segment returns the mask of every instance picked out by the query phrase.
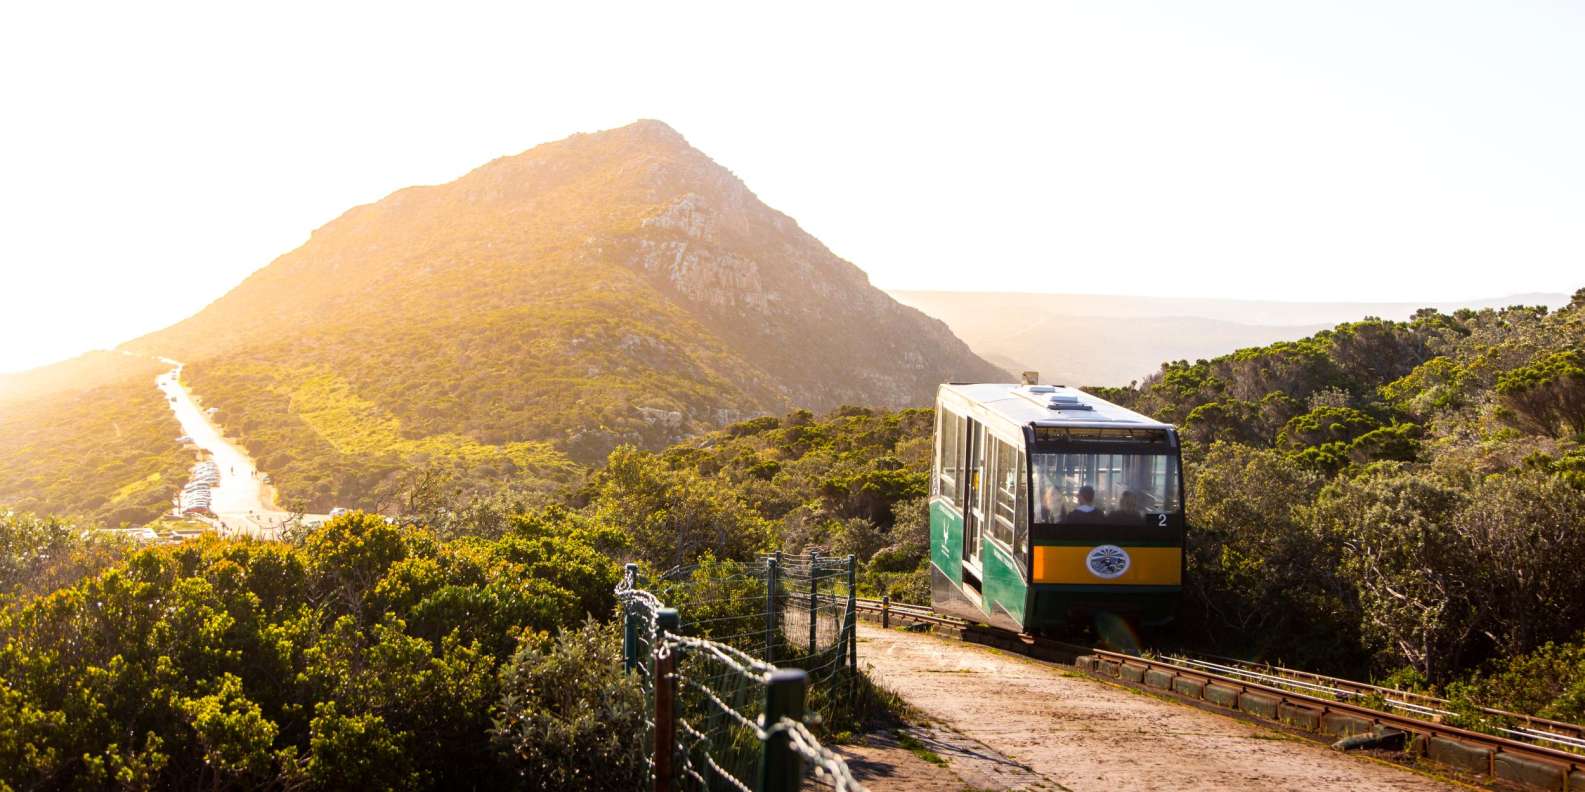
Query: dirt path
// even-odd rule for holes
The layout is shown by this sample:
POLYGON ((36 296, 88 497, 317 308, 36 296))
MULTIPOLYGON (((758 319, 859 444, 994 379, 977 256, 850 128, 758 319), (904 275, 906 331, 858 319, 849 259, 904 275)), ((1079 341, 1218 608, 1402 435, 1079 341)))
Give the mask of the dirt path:
MULTIPOLYGON (((871 792, 964 792, 968 790, 1026 790, 1030 792, 1054 792, 1060 788, 1018 762, 945 726, 919 725, 865 734, 857 741, 835 747, 855 776, 871 792)), ((805 791, 827 788, 820 785, 805 783, 805 791)))
POLYGON ((194 395, 183 386, 180 380, 183 363, 166 358, 159 358, 173 369, 156 378, 156 382, 183 431, 193 444, 208 453, 218 467, 219 481, 211 490, 211 509, 215 516, 210 522, 226 533, 246 535, 266 539, 278 539, 283 529, 298 516, 277 507, 275 488, 265 482, 250 455, 238 444, 225 438, 223 431, 211 416, 201 408, 194 395))
MULTIPOLYGON (((1339 754, 1329 748, 1233 719, 1126 690, 1060 668, 972 644, 964 644, 930 635, 889 630, 860 622, 858 655, 877 680, 931 718, 990 748, 1034 773, 1043 783, 1017 782, 1002 789, 1034 789, 1046 783, 1074 791, 1135 789, 1250 790, 1342 789, 1353 790, 1442 790, 1462 788, 1364 757, 1339 754)), ((874 792, 914 788, 877 778, 866 781, 874 792)))

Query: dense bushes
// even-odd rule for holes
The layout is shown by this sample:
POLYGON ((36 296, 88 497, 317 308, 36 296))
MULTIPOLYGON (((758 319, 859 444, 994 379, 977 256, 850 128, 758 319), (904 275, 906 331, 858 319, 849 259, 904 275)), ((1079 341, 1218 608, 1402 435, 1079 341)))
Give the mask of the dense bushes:
POLYGON ((121 560, 129 549, 127 544, 98 532, 89 532, 67 521, 3 511, 0 515, 0 608, 68 586, 121 560))
POLYGON ((391 518, 353 512, 283 544, 209 540, 121 555, 117 546, 94 544, 59 523, 11 517, 0 571, 10 604, 0 611, 0 778, 15 787, 416 788, 634 788, 644 768, 634 735, 641 731, 642 699, 619 669, 613 626, 596 621, 612 613, 619 560, 637 559, 652 570, 699 561, 702 578, 665 595, 704 623, 723 602, 762 603, 763 593, 731 597, 722 587, 764 585, 731 571, 738 562, 773 547, 859 555, 866 586, 922 597, 930 412, 845 409, 821 419, 805 412, 744 423, 657 454, 622 446, 566 505, 535 505, 512 487, 487 496, 451 486, 447 475, 408 475, 391 518))
POLYGON ((1234 651, 1352 675, 1395 673, 1504 706, 1561 710, 1582 669, 1568 663, 1585 623, 1585 529, 1584 423, 1580 350, 1585 344, 1585 299, 1555 313, 1528 307, 1443 314, 1426 309, 1404 324, 1369 319, 1296 342, 1246 350, 1208 361, 1170 363, 1137 388, 1111 389, 1109 395, 1147 413, 1185 422, 1190 539, 1184 637, 1216 651, 1234 651), (1547 681, 1526 678, 1544 668, 1575 676, 1547 681), (1478 685, 1456 682, 1484 668, 1478 685))
POLYGON ((614 626, 589 622, 576 629, 564 631, 555 641, 540 635, 524 641, 501 674, 502 702, 492 732, 496 744, 509 756, 508 763, 523 788, 551 791, 572 789, 617 790, 642 788, 647 777, 642 742, 634 737, 644 732, 645 704, 641 690, 624 677, 617 662, 620 639, 614 626))
POLYGON ((816 549, 827 554, 854 554, 865 567, 863 579, 866 590, 918 599, 927 591, 928 524, 924 498, 928 493, 933 421, 931 411, 915 409, 891 412, 848 407, 819 418, 806 411, 743 422, 653 455, 625 447, 612 454, 606 467, 593 475, 581 498, 604 523, 630 528, 638 556, 660 568, 690 561, 705 552, 724 558, 742 558, 762 549, 778 548, 792 553, 816 549))
POLYGON ((578 526, 521 520, 501 539, 438 540, 427 532, 357 512, 330 522, 296 546, 213 540, 138 552, 117 566, 48 594, 22 599, 0 613, 0 781, 21 788, 186 787, 383 788, 542 788, 544 767, 604 755, 605 770, 620 772, 621 745, 589 722, 590 712, 609 720, 633 716, 635 693, 612 667, 616 659, 608 629, 579 622, 612 611, 616 566, 578 526), (600 700, 602 709, 568 709, 568 696, 600 700))

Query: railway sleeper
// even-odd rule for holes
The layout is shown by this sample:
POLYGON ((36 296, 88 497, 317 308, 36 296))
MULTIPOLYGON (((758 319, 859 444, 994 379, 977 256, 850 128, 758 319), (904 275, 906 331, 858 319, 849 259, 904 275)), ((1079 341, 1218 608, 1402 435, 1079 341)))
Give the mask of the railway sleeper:
POLYGON ((1235 688, 1210 681, 1204 688, 1203 695, 1204 700, 1217 706, 1232 710, 1238 709, 1238 699, 1240 691, 1235 688))
POLYGON ((1494 754, 1492 749, 1449 738, 1432 735, 1426 739, 1425 748, 1426 755, 1436 761, 1468 771, 1484 774, 1491 774, 1494 754))
POLYGON ((1543 789, 1555 790, 1572 789, 1585 789, 1585 775, 1578 771, 1569 774, 1567 768, 1542 760, 1517 757, 1506 753, 1497 753, 1493 759, 1492 771, 1496 778, 1543 789), (1571 782, 1565 787, 1565 780, 1571 782), (1572 775, 1571 780, 1566 774, 1572 775))
POLYGON ((1306 731, 1315 732, 1320 730, 1322 712, 1308 707, 1283 702, 1278 708, 1279 720, 1283 723, 1295 728, 1306 731))
POLYGON ((1321 729, 1325 734, 1343 737, 1348 737, 1356 735, 1374 735, 1380 737, 1377 725, 1371 721, 1355 716, 1332 712, 1322 714, 1321 723, 1321 729))
POLYGON ((1202 679, 1183 676, 1179 676, 1172 680, 1172 690, 1180 695, 1190 699, 1199 700, 1203 699, 1207 681, 1202 679))

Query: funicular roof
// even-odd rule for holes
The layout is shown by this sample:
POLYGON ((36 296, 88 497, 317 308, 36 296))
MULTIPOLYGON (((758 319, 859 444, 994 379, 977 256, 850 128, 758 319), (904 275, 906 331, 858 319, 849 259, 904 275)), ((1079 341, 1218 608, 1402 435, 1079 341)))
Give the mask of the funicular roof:
POLYGON ((942 392, 955 394, 1018 426, 1122 427, 1172 429, 1172 425, 1163 423, 1078 389, 1065 386, 1039 385, 1031 386, 1007 383, 954 384, 941 385, 942 392))

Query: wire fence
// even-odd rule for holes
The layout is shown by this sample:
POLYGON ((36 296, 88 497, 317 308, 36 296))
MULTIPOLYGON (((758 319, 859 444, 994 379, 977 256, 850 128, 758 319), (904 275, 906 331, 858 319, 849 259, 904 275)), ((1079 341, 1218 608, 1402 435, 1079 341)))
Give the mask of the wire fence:
POLYGON ((627 671, 638 676, 649 705, 644 745, 655 790, 739 790, 743 792, 792 792, 809 776, 836 790, 862 790, 840 758, 822 745, 807 726, 819 722, 821 708, 839 706, 856 688, 854 560, 777 554, 746 563, 711 561, 674 569, 642 588, 636 565, 630 565, 616 592, 624 611, 624 660, 627 671))

